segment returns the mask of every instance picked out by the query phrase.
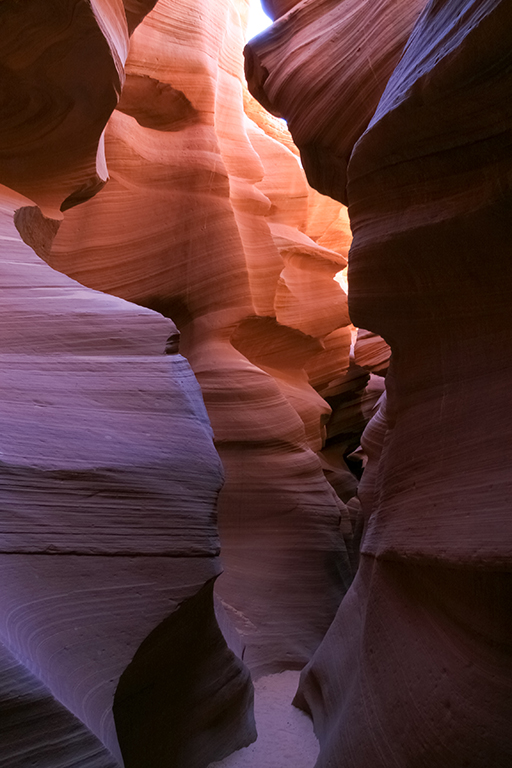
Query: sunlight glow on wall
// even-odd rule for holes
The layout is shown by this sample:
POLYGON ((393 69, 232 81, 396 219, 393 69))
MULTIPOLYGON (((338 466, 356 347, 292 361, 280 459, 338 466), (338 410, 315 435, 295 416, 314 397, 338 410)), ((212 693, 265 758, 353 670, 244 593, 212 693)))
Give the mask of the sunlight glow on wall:
POLYGON ((339 283, 343 290, 348 294, 348 268, 346 267, 334 276, 334 280, 339 283))

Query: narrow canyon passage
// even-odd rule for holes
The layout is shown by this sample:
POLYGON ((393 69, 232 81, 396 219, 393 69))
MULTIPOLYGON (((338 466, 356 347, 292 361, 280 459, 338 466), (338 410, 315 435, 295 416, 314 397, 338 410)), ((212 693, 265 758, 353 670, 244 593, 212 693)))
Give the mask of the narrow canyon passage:
POLYGON ((0 18, 0 765, 7 768, 219 768, 508 768, 511 764, 512 669, 510 603, 510 323, 512 17, 506 0, 262 0, 270 25, 248 0, 67 0, 61 3, 2 1, 0 18))

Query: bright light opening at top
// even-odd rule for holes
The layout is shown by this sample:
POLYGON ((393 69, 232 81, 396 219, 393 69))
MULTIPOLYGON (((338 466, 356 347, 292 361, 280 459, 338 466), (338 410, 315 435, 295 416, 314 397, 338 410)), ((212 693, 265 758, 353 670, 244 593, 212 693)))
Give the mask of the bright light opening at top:
MULTIPOLYGON (((250 0, 248 25, 246 33, 246 41, 254 37, 272 24, 273 22, 263 11, 260 0, 250 0)), ((348 293, 348 280, 347 275, 348 269, 346 268, 336 274, 333 279, 337 282, 346 293, 348 293)), ((286 125, 286 120, 281 121, 286 125)), ((300 165, 300 160, 298 157, 297 160, 300 165)))
POLYGON ((271 19, 265 14, 261 6, 260 0, 250 0, 249 21, 246 36, 246 40, 249 40, 261 32, 273 23, 271 19))

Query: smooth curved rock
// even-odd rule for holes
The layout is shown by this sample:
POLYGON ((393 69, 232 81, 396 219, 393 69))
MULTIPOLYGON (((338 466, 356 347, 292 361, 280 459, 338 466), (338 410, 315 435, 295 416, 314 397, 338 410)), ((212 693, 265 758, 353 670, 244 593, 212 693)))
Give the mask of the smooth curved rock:
MULTIPOLYGON (((361 403, 368 374, 349 361, 353 333, 339 271, 345 269, 351 236, 346 208, 309 189, 287 131, 279 121, 268 119, 245 91, 241 53, 247 0, 93 0, 89 3, 67 1, 43 14, 36 4, 3 3, 7 105, 4 111, 3 207, 1 430, 0 494, 6 505, 0 521, 1 551, 0 639, 19 664, 23 685, 33 683, 40 717, 77 717, 75 759, 94 761, 83 750, 102 742, 98 759, 135 768, 199 768, 254 739, 251 684, 241 656, 255 675, 303 668, 319 645, 353 576, 354 479, 343 459, 366 419, 361 403), (181 330, 181 347, 200 383, 225 471, 226 485, 199 389, 188 363, 179 353, 176 328, 181 330), (223 575, 212 589, 220 570, 218 529, 221 535, 223 575), (334 399, 335 415, 320 393, 334 399)), ((20 734, 34 751, 40 741, 24 726, 20 734)))
POLYGON ((269 28, 248 43, 244 51, 246 60, 245 72, 251 93, 273 114, 284 118, 299 150, 309 183, 320 192, 346 204, 347 165, 354 145, 369 123, 388 80, 401 55, 410 32, 426 0, 412 0, 398 4, 392 0, 346 0, 334 3, 330 0, 305 0, 298 4, 288 2, 276 4, 278 15, 290 10, 269 28))
MULTIPOLYGON (((6 673, 33 703, 32 711, 48 730, 56 729, 53 756, 38 730, 21 720, 16 748, 12 728, 2 732, 2 757, 18 768, 30 754, 65 765, 142 766, 150 754, 152 765, 198 768, 253 740, 252 687, 246 667, 228 648, 214 617, 212 587, 220 572, 216 501, 224 477, 199 388, 187 361, 177 352, 175 324, 154 312, 87 288, 46 265, 33 251, 47 259, 63 218, 61 212, 99 189, 89 179, 103 165, 101 135, 120 88, 127 45, 127 24, 121 2, 65 3, 44 11, 30 3, 1 7, 8 106, 2 113, 5 162, 1 180, 13 186, 0 189, 1 434, 0 493, 3 508, 0 523, 0 641, 8 659, 6 673), (184 680, 188 693, 186 703, 175 685, 158 688, 166 681, 184 680), (146 719, 151 707, 159 709, 150 731, 146 719), (68 751, 62 752, 62 729, 69 729, 68 751), (208 643, 194 641, 207 628, 208 643), (116 694, 116 722, 111 708, 116 694)), ((2 706, 11 711, 12 693, 3 691, 2 706)), ((142 15, 143 5, 131 3, 132 10, 142 15)))
POLYGON ((0 681, 2 693, 0 699, 2 764, 7 768, 21 768, 28 765, 37 765, 45 768, 119 768, 119 764, 87 728, 53 697, 49 690, 0 644, 0 681))
MULTIPOLYGON (((12 221, 12 210, 29 208, 29 201, 5 190, 2 206, 2 356, 0 420, 2 424, 2 461, 0 480, 3 509, 0 525, 2 586, 0 617, 0 638, 10 653, 44 684, 54 697, 80 720, 125 765, 140 765, 122 728, 113 724, 112 703, 118 680, 147 636, 174 614, 175 633, 195 634, 198 630, 177 609, 202 591, 219 573, 215 504, 223 477, 200 392, 187 361, 179 354, 163 355, 165 341, 173 327, 169 321, 147 310, 87 289, 48 267, 23 243, 12 221)), ((194 659, 187 647, 177 645, 171 665, 190 681, 189 707, 169 693, 160 707, 160 727, 173 738, 173 745, 162 744, 153 766, 172 764, 176 744, 182 742, 179 765, 203 765, 253 738, 250 718, 245 721, 251 694, 246 670, 227 648, 216 624, 207 616, 214 610, 211 598, 198 604, 193 621, 208 624, 218 647, 199 648, 194 659), (233 682, 228 698, 233 707, 202 720, 210 730, 209 749, 196 756, 196 742, 185 724, 174 717, 172 708, 181 707, 190 720, 201 710, 202 685, 218 686, 219 677, 233 682), (200 659, 203 673, 195 688, 191 681, 200 659)), ((130 737, 137 740, 138 749, 148 749, 154 741, 142 724, 147 705, 140 696, 131 701, 130 737)), ((160 663, 157 653, 145 665, 146 693, 154 664, 160 663)))
MULTIPOLYGON (((321 447, 329 408, 308 382, 303 366, 322 350, 323 338, 349 322, 345 294, 332 277, 347 264, 345 255, 307 236, 310 217, 314 237, 319 241, 327 228, 345 227, 330 200, 311 198, 304 175, 294 155, 244 115, 242 28, 231 0, 207 7, 201 22, 192 24, 197 3, 161 2, 134 33, 127 63, 127 97, 137 105, 126 110, 124 95, 106 130, 106 149, 111 181, 94 199, 67 214, 47 261, 86 284, 158 310, 175 320, 181 330, 182 348, 200 382, 227 478, 218 502, 224 572, 216 590, 247 646, 244 658, 258 674, 303 667, 322 637, 352 576, 346 548, 351 543, 348 512, 325 479, 316 451, 321 447), (305 560, 311 574, 297 596, 296 580, 303 580, 305 560), (264 572, 259 565, 263 556, 269 561, 264 572), (326 227, 321 226, 323 205, 326 210, 326 227), (172 34, 174 45, 166 45, 167 36, 172 34)), ((338 347, 338 363, 343 365, 349 348, 338 347)))
POLYGON ((270 18, 275 19, 283 15, 300 2, 300 0, 262 0, 261 5, 265 12, 270 18))
POLYGON ((508 309, 512 292, 512 270, 510 265, 512 192, 510 183, 512 110, 509 102, 512 42, 509 3, 457 1, 427 4, 368 128, 355 147, 349 166, 348 199, 355 239, 350 254, 350 304, 353 321, 385 337, 394 352, 386 381, 387 401, 366 430, 363 443, 369 459, 359 492, 365 524, 359 573, 321 647, 304 674, 298 702, 312 711, 322 746, 318 767, 363 768, 371 764, 424 768, 505 768, 511 763, 512 660, 508 606, 511 594, 510 471, 502 456, 512 441, 508 404, 511 372, 508 309))
POLYGON ((120 1, 94 0, 90 3, 69 0, 56 4, 42 4, 36 0, 21 3, 3 2, 0 14, 2 33, 0 44, 0 66, 2 74, 2 128, 0 136, 0 183, 14 189, 47 209, 66 209, 87 199, 100 189, 107 179, 102 136, 105 125, 117 102, 123 78, 123 65, 128 51, 128 33, 123 6, 120 1))
POLYGON ((357 332, 357 338, 354 347, 354 359, 356 364, 373 372, 384 376, 389 366, 391 351, 389 346, 382 337, 372 332, 360 328, 357 332))

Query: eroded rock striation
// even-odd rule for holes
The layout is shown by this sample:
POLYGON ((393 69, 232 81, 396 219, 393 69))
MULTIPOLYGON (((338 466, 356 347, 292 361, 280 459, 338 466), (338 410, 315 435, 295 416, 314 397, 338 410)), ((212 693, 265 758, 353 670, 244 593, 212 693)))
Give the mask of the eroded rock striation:
MULTIPOLYGON (((43 11, 34 4, 2 3, 2 59, 7 106, 2 115, 5 161, 0 168, 0 311, 1 317, 0 420, 1 424, 0 621, 2 699, 1 764, 20 768, 33 758, 47 766, 201 766, 255 739, 251 707, 252 690, 247 669, 228 648, 214 617, 213 583, 220 572, 216 503, 224 476, 197 381, 173 340, 165 356, 166 339, 178 337, 174 323, 153 311, 91 289, 52 269, 35 252, 46 258, 63 218, 60 211, 98 191, 97 170, 104 167, 102 131, 119 93, 128 43, 126 18, 122 4, 67 2, 43 11)), ((133 3, 131 23, 141 20, 143 6, 133 3)))
MULTIPOLYGON (((354 478, 344 465, 343 417, 330 430, 330 454, 322 453, 331 408, 319 392, 337 397, 363 389, 368 375, 362 368, 354 378, 349 358, 352 338, 346 295, 334 277, 346 267, 351 235, 345 207, 309 189, 288 131, 261 109, 245 90, 242 53, 247 0, 134 2, 69 0, 46 7, 5 1, 0 9, 3 92, 1 160, 1 367, 0 566, 0 675, 5 684, 0 705, 9 715, 1 751, 9 768, 21 768, 32 754, 56 768, 57 751, 63 768, 155 767, 200 768, 255 739, 249 666, 254 675, 304 667, 320 643, 353 576, 354 478), (51 718, 53 742, 41 732, 51 718)), ((362 428, 357 396, 353 398, 355 434, 362 428)))
MULTIPOLYGON (((2 264, 2 474, 2 550, 1 637, 9 651, 46 685, 50 692, 119 758, 118 736, 126 765, 137 765, 124 731, 136 736, 138 748, 150 755, 157 746, 142 719, 157 704, 167 722, 160 723, 163 732, 170 730, 181 749, 159 746, 155 766, 174 752, 181 755, 180 764, 198 764, 189 724, 180 724, 173 711, 181 707, 191 717, 215 722, 219 713, 202 714, 204 682, 221 674, 233 689, 222 692, 223 700, 247 698, 244 712, 251 702, 247 674, 227 648, 213 619, 212 580, 220 573, 214 509, 223 477, 199 389, 187 362, 179 355, 162 355, 171 324, 154 313, 87 289, 47 267, 20 239, 6 209, 3 234, 6 247, 2 264), (146 661, 138 647, 187 601, 193 601, 210 584, 210 609, 205 598, 198 602, 195 619, 217 633, 220 652, 183 642, 182 634, 195 631, 188 620, 146 661), (170 654, 175 654, 175 667, 191 687, 186 707, 174 684, 163 699, 151 679, 170 654), (121 675, 126 676, 117 708, 120 713, 115 726, 111 704, 121 675), (194 672, 200 662, 205 666, 203 678, 194 685, 194 672), (129 704, 131 718, 128 729, 121 714, 129 704), (136 671, 142 662, 142 681, 136 671)), ((231 717, 219 730, 221 755, 231 750, 230 734, 238 740, 231 717)), ((29 201, 10 198, 15 207, 29 201)))
POLYGON ((285 117, 294 140, 299 149, 306 174, 311 185, 320 192, 346 204, 347 164, 354 145, 370 121, 388 80, 401 55, 412 28, 424 4, 424 0, 411 0, 399 4, 391 0, 304 0, 300 3, 286 2, 269 2, 269 10, 273 18, 281 16, 271 28, 252 40, 245 48, 245 70, 250 91, 272 114, 285 117))
MULTIPOLYGON (((346 130, 335 134, 350 147, 346 190, 354 239, 350 254, 350 309, 354 323, 383 336, 393 349, 385 399, 362 441, 369 459, 359 494, 365 523, 358 574, 322 644, 303 674, 297 702, 312 712, 322 747, 317 767, 364 768, 369 765, 442 767, 505 768, 512 760, 510 732, 512 664, 508 605, 510 601, 510 472, 502 452, 512 439, 507 401, 510 377, 508 308, 512 294, 511 249, 511 44, 510 7, 507 2, 455 0, 424 5, 393 74, 378 65, 376 75, 384 91, 366 130, 354 113, 346 130)), ((257 71, 267 102, 285 104, 293 121, 304 102, 289 73, 300 69, 296 82, 307 83, 312 100, 301 116, 306 126, 330 81, 306 57, 332 55, 325 36, 304 49, 306 59, 292 58, 306 34, 298 22, 307 9, 325 19, 320 3, 301 4, 251 45, 249 75, 257 71)), ((373 41, 339 39, 353 55, 335 60, 340 80, 372 60, 373 41)), ((329 110, 338 131, 353 106, 339 84, 329 110)), ((340 16, 349 3, 335 4, 340 16)), ((404 7, 392 5, 397 18, 404 7)))
POLYGON ((337 371, 348 366, 350 335, 346 295, 333 277, 345 267, 350 230, 340 205, 310 191, 296 157, 278 139, 285 131, 275 125, 264 131, 245 115, 242 21, 248 5, 229 1, 201 6, 200 16, 196 0, 177 4, 161 0, 133 34, 126 69, 126 82, 120 102, 104 133, 110 182, 89 202, 68 212, 50 251, 43 256, 50 264, 87 285, 162 312, 178 324, 182 347, 200 383, 227 478, 218 503, 224 573, 216 588, 221 606, 236 626, 246 646, 244 658, 256 674, 303 667, 322 638, 351 579, 352 570, 347 548, 352 544, 349 512, 326 479, 317 452, 321 448, 330 408, 311 386, 305 368, 315 364, 317 381, 331 381, 333 360, 337 371), (321 358, 330 335, 343 334, 327 365, 321 358))
POLYGON ((245 90, 242 52, 247 0, 102 1, 51 4, 4 2, 0 10, 3 101, 0 143, 0 316, 0 451, 0 652, 2 759, 8 768, 24 768, 33 755, 49 768, 71 767, 202 768, 255 738, 250 677, 304 667, 297 703, 312 713, 322 746, 317 768, 366 768, 371 765, 436 768, 507 768, 512 760, 510 628, 507 624, 511 555, 508 540, 509 472, 502 456, 510 441, 508 420, 510 267, 510 8, 500 0, 266 2, 277 23, 246 49, 246 71, 253 94, 276 115, 286 116, 314 192, 309 186, 283 123, 266 114, 245 90), (367 465, 356 497, 359 434, 378 407, 362 441, 367 465), (350 247, 350 313, 341 285, 350 247))

